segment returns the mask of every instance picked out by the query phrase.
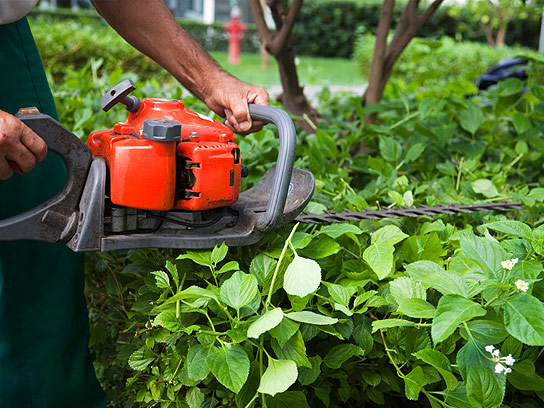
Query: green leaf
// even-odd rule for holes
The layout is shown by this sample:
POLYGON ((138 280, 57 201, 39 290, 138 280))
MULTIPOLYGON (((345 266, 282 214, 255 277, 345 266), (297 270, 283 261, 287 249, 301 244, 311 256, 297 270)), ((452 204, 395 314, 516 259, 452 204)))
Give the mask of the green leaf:
POLYGON ((522 222, 513 220, 503 220, 501 221, 497 221, 484 224, 484 226, 495 231, 501 232, 510 235, 516 236, 530 241, 534 237, 531 228, 526 224, 522 222))
POLYGON ((455 389, 458 383, 457 379, 452 373, 451 365, 449 360, 444 354, 437 350, 431 349, 424 349, 412 354, 416 357, 420 359, 426 363, 434 367, 439 373, 443 377, 447 387, 450 391, 455 389))
POLYGON ((303 385, 309 385, 316 381, 319 376, 321 372, 321 365, 322 361, 321 356, 317 355, 313 357, 308 357, 311 364, 311 368, 305 367, 300 367, 299 369, 298 378, 299 382, 303 385))
POLYGON ((394 280, 389 283, 390 287, 390 292, 393 297, 397 303, 404 299, 417 299, 426 300, 426 292, 425 288, 421 283, 413 281, 410 277, 403 276, 394 280))
POLYGON ((402 147, 399 142, 392 138, 387 136, 379 135, 379 150, 381 155, 386 161, 393 162, 397 162, 401 156, 402 152, 402 147))
POLYGON ((201 388, 196 387, 192 387, 187 390, 187 391, 185 395, 185 399, 189 407, 190 408, 201 408, 201 404, 204 402, 205 396, 200 389, 201 388))
POLYGON ((379 229, 372 234, 371 239, 371 243, 387 243, 393 245, 397 244, 409 236, 402 232, 400 228, 394 225, 388 225, 379 229))
POLYGON ((260 385, 258 389, 258 392, 274 396, 275 394, 284 392, 296 381, 298 373, 296 363, 290 360, 277 360, 269 357, 268 366, 261 379, 260 385))
POLYGON ((319 265, 316 261, 295 255, 294 259, 289 265, 285 273, 283 285, 284 289, 288 294, 303 297, 317 290, 321 282, 321 269, 319 265))
POLYGON ((219 247, 215 246, 212 251, 211 256, 211 260, 214 264, 218 264, 220 262, 226 257, 228 250, 228 248, 224 242, 219 247))
POLYGON ((447 339, 457 328, 462 322, 478 316, 482 316, 486 314, 486 310, 482 308, 479 304, 458 295, 448 294, 440 298, 436 312, 431 328, 431 335, 435 343, 439 343, 447 339))
POLYGON ((189 259, 198 264, 202 266, 206 266, 210 267, 213 266, 213 262, 211 258, 211 251, 193 251, 187 250, 186 254, 182 254, 177 257, 178 260, 185 259, 189 259))
POLYGON ((266 399, 266 406, 269 408, 310 408, 306 399, 305 394, 301 391, 287 391, 282 393, 266 399))
POLYGON ((133 352, 128 359, 128 363, 131 368, 136 371, 142 371, 146 369, 150 363, 154 361, 155 359, 154 353, 145 346, 133 352))
POLYGON ((535 346, 544 346, 544 307, 538 299, 531 295, 524 293, 519 294, 508 300, 504 308, 504 318, 506 330, 515 338, 528 345, 535 346))
POLYGON ((351 224, 345 223, 339 223, 337 224, 333 224, 327 225, 321 228, 320 233, 327 235, 334 239, 336 239, 341 236, 348 233, 352 233, 358 235, 362 234, 362 230, 356 226, 351 224))
POLYGON ((174 264, 169 260, 167 260, 166 263, 166 267, 172 276, 174 282, 176 286, 177 289, 179 286, 180 281, 179 280, 179 275, 177 270, 177 266, 174 264))
POLYGON ((158 271, 154 271, 150 273, 155 276, 156 282, 156 286, 163 289, 168 288, 170 288, 170 281, 168 276, 166 272, 160 270, 158 271))
POLYGON ((530 360, 526 359, 521 361, 517 361, 512 368, 513 372, 507 375, 508 380, 516 389, 524 391, 544 391, 544 378, 535 372, 535 368, 534 363, 530 360))
POLYGON ((250 266, 250 273, 256 277, 259 285, 263 286, 267 277, 273 272, 276 266, 277 261, 275 259, 268 256, 264 254, 259 254, 252 259, 250 266))
POLYGON ((259 296, 259 293, 257 279, 253 275, 238 271, 233 274, 230 278, 223 282, 220 289, 220 299, 225 303, 238 311, 242 307, 248 305, 255 297, 259 296))
POLYGON ((355 356, 360 356, 364 354, 364 351, 358 345, 348 343, 344 344, 337 345, 331 348, 323 359, 323 363, 332 369, 339 369, 342 365, 346 361, 355 356))
POLYGON ((270 310, 260 317, 250 325, 247 332, 247 336, 251 338, 258 338, 262 334, 279 325, 283 318, 283 313, 281 308, 275 308, 270 310))
POLYGON ((176 310, 165 310, 156 316, 153 321, 153 326, 159 326, 163 327, 172 332, 177 332, 183 329, 183 326, 180 318, 176 316, 176 310))
POLYGON ((420 391, 426 384, 425 375, 421 366, 416 366, 409 374, 404 377, 405 385, 405 393, 406 397, 410 400, 418 400, 420 391))
POLYGON ((411 277, 417 281, 422 283, 426 288, 431 288, 435 289, 444 295, 449 294, 456 294, 467 298, 469 290, 466 283, 463 278, 456 274, 445 270, 433 261, 418 261, 405 266, 406 270, 411 277))
POLYGON ((393 265, 393 261, 394 245, 409 236, 405 234, 396 226, 390 224, 375 231, 371 237, 371 245, 366 248, 363 254, 363 258, 369 265, 376 274, 380 280, 384 279, 390 275, 393 265))
POLYGON ((328 236, 324 235, 318 235, 308 246, 301 250, 300 249, 300 254, 308 258, 316 260, 317 259, 321 259, 337 253, 341 248, 340 244, 328 236))
POLYGON ((372 321, 372 331, 373 333, 381 329, 385 331, 386 329, 396 327, 411 327, 415 326, 415 323, 407 320, 401 319, 384 319, 380 320, 372 321))
POLYGON ((414 161, 419 158, 421 154, 422 154, 426 147, 426 144, 422 143, 416 143, 409 148, 406 154, 404 159, 406 163, 408 163, 414 161))
POLYGON ((504 387, 501 387, 497 379, 489 370, 484 367, 478 366, 473 366, 468 369, 467 388, 467 397, 473 408, 487 408, 498 407, 502 402, 504 395, 504 387))
POLYGON ((530 119, 524 114, 520 112, 516 112, 513 116, 513 121, 514 127, 518 135, 520 135, 533 127, 532 126, 530 119))
POLYGON ((199 298, 212 299, 218 301, 216 294, 213 291, 195 286, 193 285, 186 289, 167 299, 164 303, 164 305, 170 304, 179 301, 177 300, 182 300, 195 298, 199 298))
POLYGON ((478 237, 471 233, 460 232, 460 242, 462 251, 464 256, 477 262, 482 267, 489 277, 494 278, 501 281, 504 274, 501 262, 506 259, 507 256, 504 250, 497 244, 488 240, 487 238, 478 237))
POLYGON ((250 365, 249 359, 243 348, 239 344, 233 345, 225 345, 216 353, 208 356, 208 363, 213 374, 221 384, 235 393, 238 393, 248 378, 250 365))
POLYGON ((193 380, 199 382, 203 380, 207 377, 210 372, 210 369, 207 362, 207 358, 209 349, 199 344, 195 344, 188 349, 186 364, 188 376, 193 380))
POLYGON ((523 90, 524 84, 520 79, 516 78, 509 78, 499 82, 498 87, 498 96, 502 97, 506 97, 514 95, 519 93, 523 90))
POLYGON ((331 325, 337 323, 338 319, 322 315, 309 311, 303 311, 299 312, 292 312, 284 314, 287 318, 301 323, 305 323, 317 325, 331 325))
POLYGON ((368 247, 367 247, 363 253, 363 258, 376 274, 379 280, 382 280, 386 278, 391 274, 393 266, 393 260, 394 246, 388 243, 375 243, 368 247))
POLYGON ((269 331, 272 337, 276 339, 282 348, 292 336, 296 333, 300 326, 300 324, 289 319, 282 319, 279 324, 269 331))
POLYGON ((486 198, 493 198, 499 195, 498 191, 492 181, 485 179, 479 179, 472 182, 472 187, 475 193, 479 194, 483 194, 486 198))
POLYGON ((237 261, 230 261, 222 266, 216 273, 218 274, 222 274, 228 272, 241 270, 237 261))
POLYGON ((470 133, 474 135, 476 131, 480 128, 484 120, 483 114, 481 109, 477 105, 473 103, 469 103, 466 110, 465 108, 460 114, 460 123, 463 129, 470 133))
POLYGON ((276 339, 272 339, 271 345, 276 355, 279 359, 290 360, 294 361, 298 367, 304 366, 305 367, 311 367, 311 363, 308 361, 305 344, 300 331, 297 331, 289 340, 284 346, 280 346, 276 339))
POLYGON ((464 380, 467 381, 468 371, 471 366, 480 366, 485 367, 488 371, 493 372, 495 364, 490 358, 490 354, 486 352, 484 348, 487 344, 480 344, 472 341, 468 341, 457 353, 456 360, 459 372, 464 380))
POLYGON ((466 340, 474 339, 477 342, 487 345, 492 345, 501 343, 507 338, 508 334, 503 324, 494 320, 476 319, 468 322, 467 327, 471 334, 466 333, 465 327, 461 327, 461 333, 466 340))
POLYGON ((398 311, 405 315, 413 318, 422 319, 430 319, 434 317, 436 310, 434 306, 428 302, 422 299, 414 298, 412 299, 401 299, 397 302, 399 306, 398 311))

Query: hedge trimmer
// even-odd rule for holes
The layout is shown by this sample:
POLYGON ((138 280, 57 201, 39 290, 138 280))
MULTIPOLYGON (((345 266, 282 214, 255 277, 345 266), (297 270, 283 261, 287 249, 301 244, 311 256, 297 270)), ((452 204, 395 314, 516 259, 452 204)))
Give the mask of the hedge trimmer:
POLYGON ((521 204, 505 202, 496 204, 446 205, 431 207, 354 211, 340 213, 300 214, 311 199, 314 189, 314 177, 310 172, 294 168, 296 141, 295 128, 289 116, 281 110, 269 106, 249 105, 250 115, 255 120, 273 123, 279 130, 279 152, 277 161, 254 187, 240 193, 241 178, 247 175, 232 131, 221 123, 185 108, 183 102, 178 100, 148 98, 141 100, 130 94, 136 87, 127 79, 109 90, 100 101, 105 112, 121 102, 129 112, 127 122, 118 123, 111 129, 90 133, 87 144, 46 114, 22 112, 18 117, 44 140, 50 150, 60 155, 67 167, 67 178, 63 189, 52 199, 22 214, 0 221, 0 241, 17 240, 37 240, 51 243, 62 242, 75 252, 153 247, 158 248, 211 248, 224 242, 230 246, 251 245, 269 232, 291 221, 307 223, 340 222, 397 217, 463 213, 478 211, 502 211, 521 208, 521 204))

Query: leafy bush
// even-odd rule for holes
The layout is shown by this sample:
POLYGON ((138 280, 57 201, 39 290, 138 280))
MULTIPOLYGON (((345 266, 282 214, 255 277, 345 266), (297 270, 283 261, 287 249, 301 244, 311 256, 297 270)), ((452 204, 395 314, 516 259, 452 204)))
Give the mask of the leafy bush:
MULTIPOLYGON (((359 36, 365 33, 375 33, 381 12, 382 1, 369 1, 359 2, 347 0, 313 0, 304 2, 293 30, 294 42, 298 54, 350 58, 356 48, 355 44, 359 36)), ((485 36, 470 12, 462 7, 453 8, 443 4, 437 10, 429 21, 423 26, 418 35, 424 38, 440 38, 447 35, 458 40, 486 42, 485 36)), ((536 15, 524 20, 516 20, 509 23, 506 40, 509 45, 518 44, 537 49, 538 43, 540 20, 540 16, 536 15)), ((395 1, 393 23, 397 20, 406 5, 406 1, 395 1)))
MULTIPOLYGON (((398 78, 402 80, 405 92, 417 92, 424 96, 426 89, 435 94, 441 86, 447 95, 451 91, 450 87, 457 83, 475 82, 482 73, 501 60, 521 54, 535 55, 537 53, 523 47, 511 47, 491 48, 485 44, 481 43, 455 41, 449 37, 443 37, 439 40, 434 40, 417 37, 412 40, 395 65, 393 71, 393 78, 398 78)), ((363 76, 368 77, 375 41, 374 35, 366 34, 359 37, 356 43, 354 58, 363 76)), ((476 92, 475 88, 470 92, 476 92)))
MULTIPOLYGON (((88 258, 87 291, 92 323, 91 347, 99 377, 113 406, 169 407, 236 406, 300 407, 381 405, 393 407, 413 404, 456 407, 509 405, 540 406, 544 388, 540 351, 544 344, 543 279, 542 189, 544 86, 532 83, 526 91, 519 80, 509 80, 471 99, 463 97, 470 87, 435 88, 435 97, 404 93, 399 82, 393 81, 387 101, 362 109, 357 99, 340 99, 324 90, 321 95, 327 119, 312 136, 300 132, 297 166, 311 170, 316 177, 316 191, 309 210, 369 207, 378 201, 383 206, 521 200, 527 209, 509 214, 520 221, 511 221, 503 215, 483 214, 375 221, 325 226, 287 226, 248 248, 218 247, 210 251, 140 250, 94 254, 88 258), (378 111, 379 124, 363 126, 361 118, 371 110, 378 111), (352 157, 350 151, 361 138, 371 153, 352 157)), ((65 81, 54 87, 62 122, 84 134, 110 125, 124 116, 121 108, 108 115, 100 113, 96 101, 108 86, 127 76, 119 69, 107 76, 99 67, 102 61, 93 61, 81 71, 67 71, 65 81)), ((278 152, 273 129, 267 129, 239 140, 243 159, 255 180, 269 167, 278 152)), ((132 74, 141 95, 182 98, 182 90, 153 79, 143 80, 132 74)), ((204 111, 203 104, 189 97, 184 100, 193 109, 204 111)))
MULTIPOLYGON (((324 118, 314 135, 299 132, 297 166, 314 172, 317 188, 308 209, 313 212, 383 206, 411 206, 423 204, 522 201, 526 210, 502 214, 484 214, 394 219, 322 226, 288 225, 247 248, 218 247, 210 251, 140 250, 91 254, 87 259, 87 295, 91 319, 91 348, 97 373, 113 407, 290 406, 294 407, 427 406, 437 407, 508 406, 540 407, 544 398, 543 362, 540 356, 544 342, 543 226, 544 100, 541 66, 535 65, 528 85, 513 79, 475 96, 471 78, 437 79, 420 92, 422 72, 408 77, 415 68, 441 69, 429 60, 417 65, 414 56, 391 82, 383 102, 362 109, 359 98, 342 98, 324 89, 320 96, 324 118), (366 126, 361 119, 370 111, 378 112, 378 123, 366 126), (353 157, 351 151, 362 140, 369 153, 353 157)), ((127 77, 137 82, 137 95, 183 98, 188 107, 207 114, 207 109, 173 82, 144 69, 128 75, 111 53, 75 69, 66 64, 63 76, 48 63, 62 123, 83 137, 94 130, 104 129, 127 116, 121 108, 104 115, 97 102, 108 87, 127 77)), ((272 127, 238 140, 244 162, 251 170, 248 186, 262 175, 277 156, 277 140, 272 127)), ((452 45, 451 50, 461 61, 469 51, 452 45)), ((417 47, 433 47, 423 41, 417 47)))

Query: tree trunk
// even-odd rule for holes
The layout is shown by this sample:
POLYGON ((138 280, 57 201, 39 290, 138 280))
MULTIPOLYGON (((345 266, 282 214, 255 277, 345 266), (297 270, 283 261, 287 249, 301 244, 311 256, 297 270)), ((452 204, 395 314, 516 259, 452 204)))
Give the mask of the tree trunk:
MULTIPOLYGON (((367 90, 365 91, 363 104, 366 105, 374 103, 381 99, 380 86, 383 76, 383 66, 387 44, 387 38, 393 16, 394 0, 385 0, 382 9, 378 25, 375 43, 375 47, 369 75, 369 84, 367 90)), ((375 123, 375 114, 367 114, 364 119, 366 123, 375 123)))
POLYGON ((496 37, 495 44, 497 47, 503 46, 505 44, 506 30, 506 26, 500 25, 497 31, 496 37))
MULTIPOLYGON (((380 17, 376 39, 376 46, 371 67, 371 75, 369 78, 369 85, 363 97, 363 105, 378 102, 382 99, 385 87, 391 75, 394 64, 409 43, 417 34, 423 25, 426 23, 443 1, 444 0, 435 0, 422 14, 418 15, 418 8, 420 0, 409 0, 397 24, 394 36, 390 44, 386 46, 387 35, 392 19, 392 11, 394 4, 394 0, 385 0, 382 9, 382 13, 380 17)), ((366 115, 364 119, 366 123, 374 123, 375 119, 375 115, 366 115)))
MULTIPOLYGON (((277 61, 282 85, 283 94, 277 99, 293 114, 300 117, 308 117, 315 126, 319 117, 318 113, 311 105, 304 94, 303 89, 300 85, 295 63, 295 55, 292 43, 292 29, 304 0, 293 0, 292 4, 289 6, 281 0, 266 0, 271 10, 276 27, 276 31, 272 32, 267 28, 260 0, 250 0, 251 8, 263 46, 277 61)), ((307 132, 314 132, 313 126, 302 118, 299 123, 307 132)))

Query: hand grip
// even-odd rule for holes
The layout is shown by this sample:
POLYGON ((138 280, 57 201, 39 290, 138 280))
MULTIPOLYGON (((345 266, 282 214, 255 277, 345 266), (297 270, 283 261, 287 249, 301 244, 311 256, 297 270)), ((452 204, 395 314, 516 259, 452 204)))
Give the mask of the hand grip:
POLYGON ((65 163, 67 174, 65 184, 61 191, 55 196, 44 203, 24 213, 0 221, 0 241, 28 239, 48 242, 67 241, 73 233, 77 225, 79 200, 83 189, 92 158, 90 150, 80 139, 55 120, 46 114, 24 114, 17 117, 45 141, 49 151, 57 153, 65 163))
POLYGON ((278 130, 280 144, 275 175, 266 212, 264 216, 257 225, 258 229, 263 232, 273 229, 281 220, 282 218, 289 190, 290 182, 294 164, 296 151, 296 133, 294 125, 291 119, 287 113, 280 109, 269 106, 250 104, 249 109, 250 115, 252 119, 274 124, 278 130))

